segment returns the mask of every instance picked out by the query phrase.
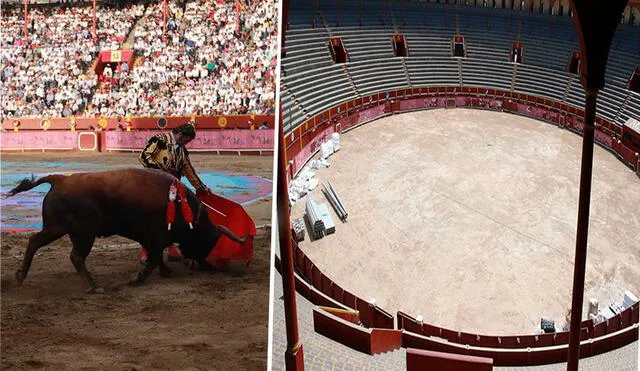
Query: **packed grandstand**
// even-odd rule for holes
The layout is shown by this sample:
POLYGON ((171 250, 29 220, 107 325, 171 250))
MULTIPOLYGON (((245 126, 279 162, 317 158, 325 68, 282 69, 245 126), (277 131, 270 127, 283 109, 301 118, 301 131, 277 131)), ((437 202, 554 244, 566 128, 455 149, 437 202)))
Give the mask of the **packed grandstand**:
POLYGON ((26 25, 23 4, 2 5, 1 41, 2 118, 34 117, 163 116, 211 115, 224 114, 265 114, 274 112, 277 41, 277 8, 275 1, 188 0, 184 1, 167 1, 165 30, 164 3, 160 1, 104 3, 99 1, 96 10, 95 38, 93 34, 93 8, 90 2, 61 3, 54 1, 28 5, 26 25), (111 61, 98 69, 99 53, 106 51, 116 52, 133 50, 132 59, 111 61))

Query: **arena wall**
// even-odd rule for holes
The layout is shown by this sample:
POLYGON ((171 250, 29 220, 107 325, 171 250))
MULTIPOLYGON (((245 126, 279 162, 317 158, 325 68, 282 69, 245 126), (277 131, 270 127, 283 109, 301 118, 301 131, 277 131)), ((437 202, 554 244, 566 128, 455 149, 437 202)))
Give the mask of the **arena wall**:
MULTIPOLYGON (((542 120, 574 132, 578 134, 582 134, 583 110, 548 99, 526 94, 492 89, 461 87, 432 87, 403 89, 361 97, 330 108, 311 118, 285 135, 285 141, 288 167, 287 172, 289 178, 293 177, 316 152, 322 142, 328 139, 333 132, 343 132, 362 124, 392 114, 426 109, 463 107, 508 112, 542 120)), ((612 152, 626 165, 640 174, 640 158, 636 152, 627 147, 621 142, 622 128, 600 117, 596 117, 596 143, 612 152)))
POLYGON ((314 326, 314 330, 319 333, 352 348, 371 355, 397 349, 402 346, 402 332, 394 329, 366 328, 359 326, 357 318, 346 319, 335 310, 331 308, 316 307, 313 312, 314 326))
POLYGON ((1 128, 8 131, 14 129, 14 123, 19 123, 19 130, 42 130, 44 122, 48 122, 48 130, 70 130, 70 124, 74 121, 76 130, 90 130, 102 126, 102 130, 116 130, 119 125, 130 126, 131 130, 150 130, 159 129, 158 123, 160 119, 166 120, 166 129, 174 128, 190 120, 195 121, 197 129, 250 129, 251 122, 256 128, 265 123, 269 129, 274 129, 275 116, 270 114, 263 115, 206 115, 176 116, 166 117, 162 116, 140 117, 83 117, 49 118, 45 117, 35 118, 6 118, 2 120, 1 128))
MULTIPOLYGON (((412 348, 491 358, 496 366, 538 365, 565 362, 570 333, 564 332, 534 335, 496 336, 461 332, 419 322, 407 314, 398 311, 396 324, 386 311, 346 291, 318 269, 292 239, 294 265, 296 269, 296 291, 315 304, 323 307, 357 311, 359 324, 369 329, 401 330, 403 335, 403 347, 412 348)), ((640 301, 613 318, 595 325, 592 320, 584 320, 581 325, 581 358, 587 357, 611 351, 637 340, 640 317, 640 301)), ((370 354, 369 342, 373 332, 353 330, 346 322, 354 322, 335 316, 314 314, 316 331, 354 349, 370 354), (349 330, 341 334, 339 330, 349 326, 349 330)), ((378 332, 384 348, 393 344, 394 334, 387 332, 378 332)), ((280 261, 276 258, 276 268, 280 270, 280 261)))
POLYGON ((492 359, 459 355, 415 349, 407 349, 406 360, 407 371, 415 371, 427 369, 435 371, 455 370, 466 371, 490 371, 494 368, 492 359))
MULTIPOLYGON (((70 119, 52 119, 44 125, 42 119, 30 119, 20 122, 20 127, 14 127, 13 122, 3 122, 3 128, 10 126, 1 136, 0 147, 1 151, 98 151, 102 152, 123 151, 139 151, 144 148, 149 138, 160 130, 168 130, 194 118, 192 117, 168 117, 166 125, 158 125, 158 118, 146 117, 122 121, 115 118, 104 118, 107 122, 98 123, 99 119, 77 119, 75 127, 70 128, 70 119), (100 124, 107 125, 105 130, 89 130, 100 126, 100 124), (131 123, 127 127, 116 129, 127 122, 131 123)), ((198 134, 194 140, 186 147, 192 151, 203 151, 221 153, 250 154, 272 154, 274 147, 274 115, 236 115, 234 116, 211 116, 195 118, 198 134), (266 125, 267 129, 257 130, 260 125, 266 125), (251 119, 252 128, 248 123, 251 119)))
MULTIPOLYGON (((509 112, 545 121, 581 135, 583 111, 554 101, 529 95, 491 89, 439 87, 435 88, 405 89, 358 98, 331 108, 311 118, 285 136, 288 165, 287 174, 291 179, 317 151, 321 143, 329 138, 333 132, 344 132, 375 119, 396 113, 434 108, 461 107, 509 112)), ((566 361, 569 333, 565 332, 550 334, 511 336, 495 336, 465 333, 422 323, 402 312, 397 312, 397 325, 386 311, 352 294, 338 285, 320 271, 292 239, 294 265, 308 286, 307 291, 315 290, 324 295, 304 295, 317 304, 330 300, 338 302, 343 306, 358 311, 362 325, 371 328, 399 329, 403 331, 403 346, 407 347, 481 357, 492 358, 496 366, 536 365, 562 362, 566 361), (325 300, 316 300, 320 296, 325 300)), ((592 320, 583 321, 581 327, 581 357, 588 357, 616 349, 637 340, 640 306, 638 302, 610 320, 594 325, 592 320)), ((640 160, 637 154, 620 142, 622 128, 598 117, 596 121, 596 142, 613 153, 640 176, 640 160)), ((341 325, 324 323, 324 325, 335 329, 341 325)), ((355 340, 350 337, 344 344, 349 346, 355 340)), ((329 316, 324 316, 323 322, 334 320, 329 316)))
MULTIPOLYGON (((230 130, 199 130, 195 139, 186 146, 191 151, 208 151, 215 150, 220 152, 229 151, 239 152, 256 151, 273 151, 274 145, 274 130, 270 129, 266 130, 257 130, 234 129, 230 130)), ((129 132, 111 131, 103 133, 104 143, 103 147, 105 151, 137 151, 143 149, 146 145, 151 133, 148 131, 133 131, 129 132)))
MULTIPOLYGON (((551 346, 568 345, 568 332, 562 332, 534 335, 501 336, 481 335, 455 331, 419 322, 414 318, 402 312, 397 312, 397 327, 423 336, 433 336, 445 339, 449 342, 472 346, 496 348, 539 348, 551 346)), ((593 320, 586 320, 581 323, 581 340, 585 340, 615 333, 622 329, 630 327, 639 322, 640 302, 637 302, 611 319, 594 325, 593 320)))
MULTIPOLYGON (((494 348, 471 346, 453 343, 434 337, 428 337, 404 331, 403 336, 403 347, 412 348, 487 358, 492 358, 495 366, 520 366, 539 365, 566 362, 568 351, 568 344, 536 348, 494 348)), ((580 358, 585 358, 608 352, 638 340, 638 323, 611 334, 608 334, 600 337, 581 340, 580 353, 580 358)))
POLYGON ((79 132, 73 131, 53 131, 49 132, 41 131, 26 131, 24 132, 9 132, 3 133, 0 139, 0 146, 3 151, 12 150, 61 150, 74 151, 79 149, 79 132))

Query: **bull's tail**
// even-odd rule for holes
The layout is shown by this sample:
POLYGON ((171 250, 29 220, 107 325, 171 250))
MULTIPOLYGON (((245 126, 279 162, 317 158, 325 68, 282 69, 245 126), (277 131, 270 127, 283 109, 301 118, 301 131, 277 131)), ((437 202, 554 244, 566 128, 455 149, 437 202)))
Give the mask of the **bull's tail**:
POLYGON ((49 175, 41 178, 37 180, 33 176, 31 179, 27 178, 23 179, 18 185, 7 193, 6 197, 10 197, 22 192, 30 190, 44 183, 48 183, 53 186, 57 180, 64 178, 64 175, 55 174, 53 175, 49 175))
POLYGON ((237 236, 227 228, 221 225, 217 225, 214 227, 220 231, 220 232, 228 237, 232 240, 241 244, 245 242, 247 238, 247 236, 245 236, 241 238, 237 236))

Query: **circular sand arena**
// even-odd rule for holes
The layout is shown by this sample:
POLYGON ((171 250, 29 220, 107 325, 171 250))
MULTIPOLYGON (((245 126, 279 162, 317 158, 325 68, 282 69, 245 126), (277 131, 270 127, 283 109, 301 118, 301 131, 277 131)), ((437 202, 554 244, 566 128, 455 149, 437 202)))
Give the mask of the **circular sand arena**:
MULTIPOLYGON (((299 245, 323 272, 342 287, 365 299, 375 298, 377 305, 393 314, 399 309, 413 316, 422 315, 425 322, 455 330, 488 334, 531 334, 543 316, 552 318, 561 326, 571 302, 582 137, 540 121, 510 114, 464 109, 440 109, 396 115, 369 123, 341 136, 341 150, 330 158, 331 167, 316 171, 321 182, 331 181, 349 211, 349 220, 342 224, 330 207, 336 226, 336 233, 312 242, 308 238, 299 245)), ((640 179, 610 153, 596 145, 595 152, 585 299, 596 298, 602 305, 621 300, 625 289, 640 295, 640 179)), ((292 217, 303 216, 306 197, 293 206, 292 217)), ((318 187, 311 195, 318 202, 327 202, 318 187)))

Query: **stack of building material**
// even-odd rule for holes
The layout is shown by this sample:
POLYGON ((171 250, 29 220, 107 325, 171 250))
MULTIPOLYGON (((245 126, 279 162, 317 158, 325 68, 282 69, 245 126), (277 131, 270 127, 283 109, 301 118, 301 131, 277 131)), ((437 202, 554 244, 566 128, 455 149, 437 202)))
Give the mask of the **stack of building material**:
POLYGON ((551 333, 556 332, 555 324, 553 320, 548 318, 547 318, 542 317, 541 320, 540 327, 544 333, 551 333))
POLYGON ((599 308, 599 304, 597 300, 598 299, 591 298, 589 299, 588 310, 588 318, 590 319, 595 318, 598 316, 599 308))
POLYGON ((329 210, 326 204, 327 203, 319 204, 319 208, 324 225, 325 229, 325 234, 328 235, 334 233, 335 233, 335 224, 329 212, 329 210))
POLYGON ((306 203, 306 216, 309 223, 310 229, 310 234, 313 238, 318 239, 323 237, 325 228, 320 209, 317 203, 309 196, 306 203))
POLYGON ((333 144, 334 149, 334 153, 340 150, 340 134, 336 132, 335 132, 332 134, 331 141, 333 144))
POLYGON ((334 145, 332 141, 327 141, 329 142, 322 143, 320 146, 321 159, 326 159, 334 153, 334 145))
POLYGON ((328 185, 323 185, 323 192, 325 196, 331 205, 334 209, 339 218, 345 223, 348 216, 348 213, 342 201, 330 183, 326 184, 328 185))
POLYGON ((301 218, 297 218, 292 221, 293 236, 294 238, 297 242, 303 241, 305 237, 305 231, 304 222, 301 218))
POLYGON ((626 309, 630 307, 638 301, 638 299, 634 294, 627 290, 627 291, 624 292, 623 301, 623 305, 624 309, 626 309))
POLYGON ((295 203, 309 192, 313 191, 319 184, 319 180, 317 179, 315 171, 309 169, 305 169, 299 173, 297 177, 292 180, 289 185, 289 196, 291 204, 295 203))
POLYGON ((588 317, 594 319, 595 324, 612 318, 619 314, 639 300, 634 294, 627 290, 624 294, 622 302, 614 302, 607 306, 599 307, 597 315, 594 315, 590 312, 588 317))

